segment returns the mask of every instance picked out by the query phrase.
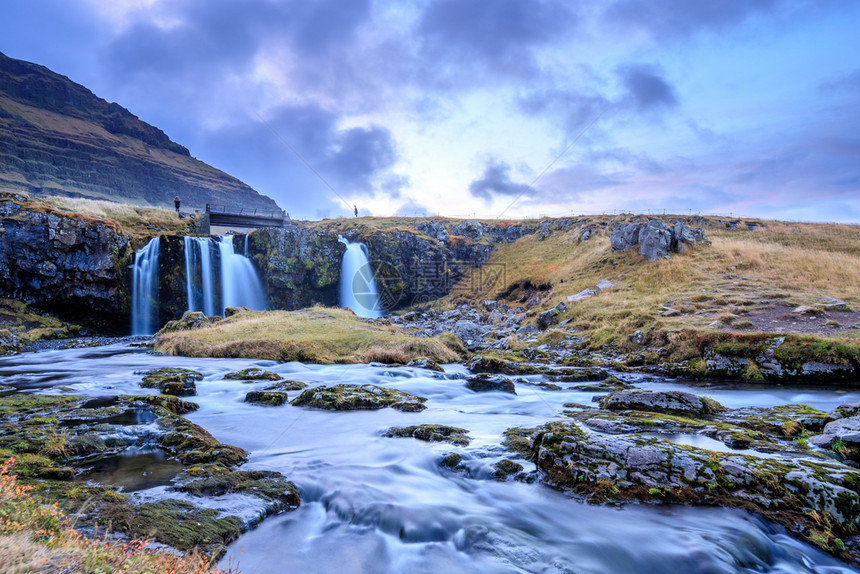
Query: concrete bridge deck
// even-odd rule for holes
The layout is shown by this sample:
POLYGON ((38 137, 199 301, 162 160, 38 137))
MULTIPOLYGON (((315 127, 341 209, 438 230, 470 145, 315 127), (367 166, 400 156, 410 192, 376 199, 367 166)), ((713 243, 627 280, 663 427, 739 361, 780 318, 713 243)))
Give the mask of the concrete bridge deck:
POLYGON ((254 208, 244 208, 236 206, 230 206, 211 204, 206 204, 206 209, 200 223, 202 233, 209 234, 212 226, 247 228, 272 227, 282 227, 289 219, 288 215, 282 210, 265 210, 254 208))

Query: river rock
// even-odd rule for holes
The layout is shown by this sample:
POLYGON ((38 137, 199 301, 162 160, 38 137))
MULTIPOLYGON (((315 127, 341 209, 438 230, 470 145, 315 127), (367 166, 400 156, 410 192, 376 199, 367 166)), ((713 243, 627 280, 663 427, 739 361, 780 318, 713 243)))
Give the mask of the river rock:
POLYGON ((843 418, 854 417, 860 415, 860 403, 842 403, 827 414, 827 418, 831 420, 835 420, 843 418))
POLYGON ((277 381, 281 380, 281 376, 276 373, 259 368, 253 367, 234 372, 230 372, 222 376, 227 380, 259 381, 260 380, 277 381))
POLYGON ((821 435, 814 436, 808 440, 812 444, 824 448, 833 448, 835 441, 841 441, 841 448, 846 451, 839 454, 846 455, 853 460, 857 460, 857 454, 860 453, 860 416, 853 416, 838 419, 828 423, 825 426, 821 435))
POLYGON ((610 394, 601 401, 601 407, 611 410, 635 410, 676 414, 705 415, 720 411, 726 408, 713 400, 690 393, 679 391, 621 391, 610 394))
POLYGON ((290 403, 294 406, 305 406, 315 408, 331 410, 353 410, 366 409, 375 410, 387 407, 391 407, 399 410, 412 411, 423 410, 426 398, 416 396, 394 389, 385 388, 370 384, 358 385, 344 385, 321 386, 306 389, 290 403))
POLYGON ((409 361, 406 365, 406 367, 410 367, 424 369, 433 371, 438 372, 444 372, 444 369, 437 363, 431 360, 424 358, 417 358, 409 361))
POLYGON ((195 382, 203 379, 203 374, 192 370, 180 368, 157 368, 145 372, 141 383, 141 387, 148 388, 158 388, 162 393, 175 396, 188 396, 196 394, 196 386, 195 382))
POLYGON ((287 394, 283 392, 264 390, 258 391, 251 391, 247 393, 244 400, 249 403, 255 403, 270 406, 279 406, 285 404, 288 398, 287 394))
POLYGON ((518 463, 508 459, 503 459, 494 465, 495 473, 495 479, 504 481, 513 475, 516 475, 524 470, 524 467, 518 463))
POLYGON ((497 376, 493 376, 486 374, 481 374, 468 378, 465 385, 468 389, 477 392, 500 391, 512 394, 516 394, 514 383, 505 377, 497 376))
POLYGON ((414 426, 400 427, 392 427, 387 430, 385 434, 386 437, 410 437, 425 441, 434 442, 447 442, 459 446, 467 446, 471 440, 467 435, 469 431, 462 428, 443 425, 429 424, 423 424, 414 426))

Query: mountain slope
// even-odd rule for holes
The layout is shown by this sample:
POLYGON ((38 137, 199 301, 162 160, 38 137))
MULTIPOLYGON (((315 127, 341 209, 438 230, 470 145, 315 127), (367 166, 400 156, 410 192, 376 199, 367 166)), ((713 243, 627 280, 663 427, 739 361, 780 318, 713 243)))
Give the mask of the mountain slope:
POLYGON ((201 208, 207 203, 235 205, 265 209, 278 209, 276 203, 240 181, 192 157, 186 148, 172 141, 160 130, 142 121, 120 105, 103 100, 84 87, 42 66, 10 58, 0 52, 0 189, 27 192, 32 195, 58 195, 166 206, 172 206, 174 196, 179 195, 185 208, 201 208))

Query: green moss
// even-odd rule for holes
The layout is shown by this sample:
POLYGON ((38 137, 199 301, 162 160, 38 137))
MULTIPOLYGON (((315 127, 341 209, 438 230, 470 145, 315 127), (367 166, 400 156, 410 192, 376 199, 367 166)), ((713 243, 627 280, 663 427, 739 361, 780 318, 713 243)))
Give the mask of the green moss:
POLYGON ((173 396, 161 395, 138 395, 134 396, 123 396, 119 398, 128 405, 138 405, 143 404, 162 409, 169 413, 176 415, 180 415, 197 410, 200 406, 195 403, 186 401, 173 396))
POLYGON ((345 385, 321 386, 307 389, 298 397, 290 403, 294 406, 304 406, 332 410, 380 409, 389 406, 395 408, 420 410, 424 408, 422 404, 427 398, 414 396, 395 389, 390 389, 367 384, 365 385, 345 385))
POLYGON ((286 393, 274 391, 260 390, 262 391, 251 391, 246 394, 244 401, 250 403, 255 403, 270 406, 279 406, 285 404, 288 398, 286 393))
POLYGON ((524 467, 520 464, 508 459, 503 459, 494 465, 496 479, 503 480, 512 475, 517 474, 523 471, 524 467))
POLYGON ((391 427, 385 434, 385 436, 392 437, 410 437, 425 441, 438 442, 442 441, 461 446, 467 446, 471 440, 467 437, 468 431, 461 428, 443 425, 427 424, 422 425, 402 427, 391 427))
POLYGON ((236 372, 231 372, 224 375, 223 378, 229 380, 260 381, 258 380, 280 381, 282 377, 276 373, 258 368, 247 368, 236 372))
POLYGON ((203 375, 199 372, 188 369, 180 368, 168 368, 167 367, 153 369, 146 372, 140 384, 145 388, 154 388, 163 389, 168 383, 184 383, 188 382, 193 383, 203 379, 203 375))
POLYGON ((175 453, 178 459, 185 464, 218 463, 226 467, 231 467, 246 462, 248 457, 246 452, 241 448, 221 443, 203 428, 181 417, 170 414, 166 414, 157 421, 159 425, 166 428, 168 432, 159 439, 160 444, 175 453))

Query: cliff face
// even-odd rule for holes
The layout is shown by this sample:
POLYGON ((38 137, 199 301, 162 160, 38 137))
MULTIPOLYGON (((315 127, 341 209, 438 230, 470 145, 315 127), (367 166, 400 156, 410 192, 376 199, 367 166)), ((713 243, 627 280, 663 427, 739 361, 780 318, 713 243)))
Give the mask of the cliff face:
POLYGON ((29 209, 20 196, 0 196, 0 298, 14 299, 60 316, 103 327, 106 331, 115 331, 127 327, 129 307, 129 284, 127 267, 132 261, 133 254, 128 237, 119 234, 109 222, 29 209))
POLYGON ((57 195, 142 203, 173 208, 173 196, 180 195, 184 208, 201 208, 209 203, 277 210, 276 203, 238 180, 192 157, 186 148, 172 141, 160 130, 142 121, 120 105, 103 100, 84 87, 44 67, 7 57, 0 52, 0 189, 16 192, 24 191, 32 196, 57 195))

